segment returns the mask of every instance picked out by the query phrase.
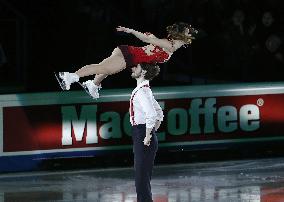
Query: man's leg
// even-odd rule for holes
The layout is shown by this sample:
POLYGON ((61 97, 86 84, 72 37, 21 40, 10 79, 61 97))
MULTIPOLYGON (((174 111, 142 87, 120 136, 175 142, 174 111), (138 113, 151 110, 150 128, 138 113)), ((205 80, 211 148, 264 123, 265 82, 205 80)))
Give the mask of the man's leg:
POLYGON ((148 158, 149 153, 146 147, 143 142, 145 135, 146 131, 145 127, 138 126, 134 126, 133 134, 134 158, 135 179, 135 183, 137 196, 137 202, 152 202, 151 183, 150 185, 151 175, 150 169, 152 166, 148 163, 153 160, 151 160, 151 156, 149 157, 148 158))
POLYGON ((158 149, 158 139, 156 135, 157 134, 152 134, 151 143, 149 147, 146 147, 146 149, 145 160, 143 161, 147 162, 147 166, 148 166, 146 169, 148 173, 149 178, 151 181, 153 168, 154 167, 154 163, 156 155, 156 153, 158 149))

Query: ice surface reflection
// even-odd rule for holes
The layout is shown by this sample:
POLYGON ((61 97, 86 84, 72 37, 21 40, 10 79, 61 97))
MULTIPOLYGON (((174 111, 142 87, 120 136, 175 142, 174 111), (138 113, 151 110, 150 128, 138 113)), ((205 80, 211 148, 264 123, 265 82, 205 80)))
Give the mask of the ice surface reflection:
MULTIPOLYGON (((157 166, 154 171, 152 183, 152 188, 153 198, 155 202, 227 202, 275 202, 284 201, 284 159, 278 159, 235 161, 208 163, 201 163, 165 166, 157 166)), ((98 170, 89 170, 66 172, 32 173, 16 174, 5 174, 0 175, 0 202, 21 201, 35 201, 39 202, 48 201, 58 202, 76 201, 121 202, 135 202, 136 199, 132 168, 122 169, 98 170)))

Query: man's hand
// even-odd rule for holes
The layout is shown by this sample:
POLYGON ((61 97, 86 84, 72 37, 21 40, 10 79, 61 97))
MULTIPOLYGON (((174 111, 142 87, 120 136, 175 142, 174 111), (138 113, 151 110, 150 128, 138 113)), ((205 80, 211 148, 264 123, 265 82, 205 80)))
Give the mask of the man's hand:
POLYGON ((146 135, 143 142, 145 144, 143 145, 150 146, 151 139, 152 135, 146 135))

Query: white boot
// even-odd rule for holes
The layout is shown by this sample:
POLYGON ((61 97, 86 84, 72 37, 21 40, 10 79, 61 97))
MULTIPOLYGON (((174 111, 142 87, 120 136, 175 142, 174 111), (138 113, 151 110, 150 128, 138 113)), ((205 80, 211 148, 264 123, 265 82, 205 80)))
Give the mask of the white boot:
POLYGON ((61 80, 62 81, 57 80, 62 83, 60 83, 62 89, 65 90, 70 90, 70 85, 75 82, 78 82, 79 80, 79 76, 75 73, 63 72, 59 72, 59 77, 61 80))
POLYGON ((85 90, 91 97, 95 99, 99 98, 99 92, 97 92, 101 89, 101 85, 99 85, 99 86, 95 84, 93 80, 89 80, 87 81, 82 83, 82 86, 85 90))

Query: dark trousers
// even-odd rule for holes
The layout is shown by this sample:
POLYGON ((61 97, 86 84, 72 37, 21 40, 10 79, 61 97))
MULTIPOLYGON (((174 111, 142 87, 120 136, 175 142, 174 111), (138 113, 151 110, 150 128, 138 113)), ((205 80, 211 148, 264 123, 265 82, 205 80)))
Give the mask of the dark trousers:
POLYGON ((153 202, 152 197, 150 181, 151 181, 153 167, 156 154, 158 147, 158 142, 157 137, 153 129, 152 136, 150 146, 145 146, 143 142, 144 139, 146 134, 146 126, 145 124, 141 124, 132 127, 133 150, 134 154, 134 160, 135 178, 135 182, 137 197, 137 202, 153 202))

